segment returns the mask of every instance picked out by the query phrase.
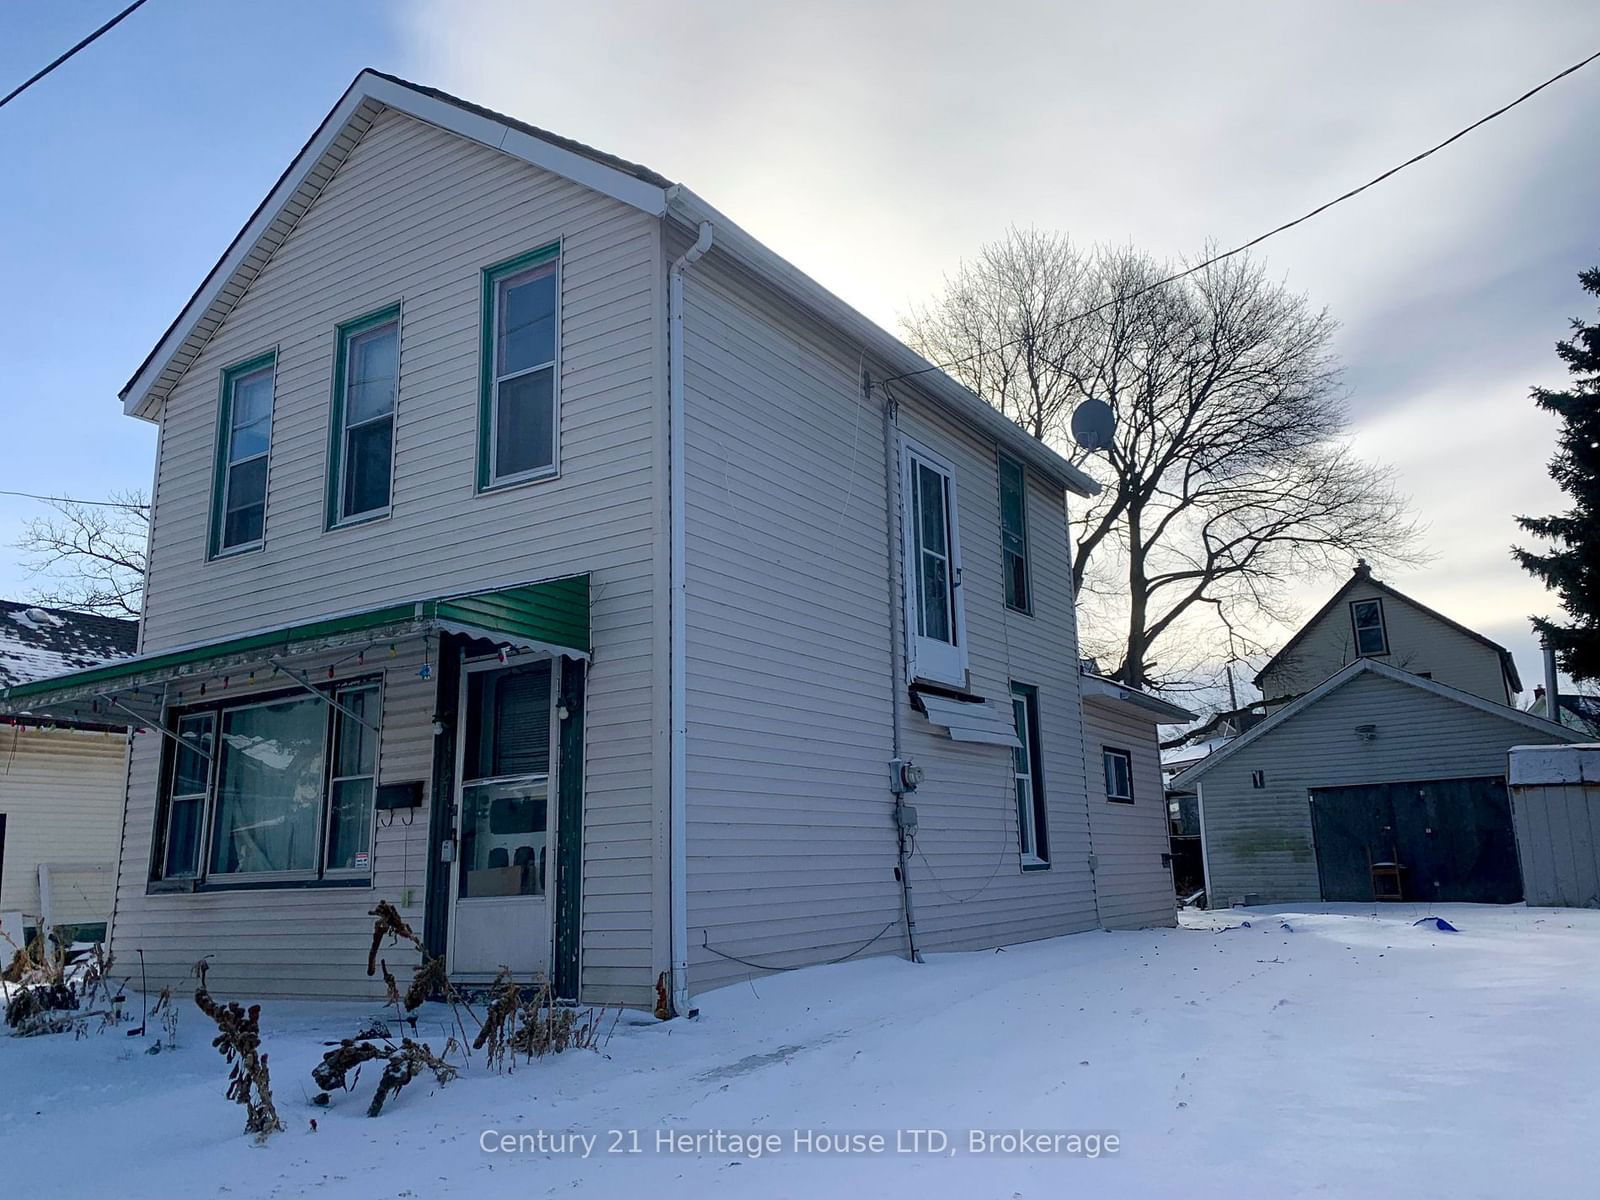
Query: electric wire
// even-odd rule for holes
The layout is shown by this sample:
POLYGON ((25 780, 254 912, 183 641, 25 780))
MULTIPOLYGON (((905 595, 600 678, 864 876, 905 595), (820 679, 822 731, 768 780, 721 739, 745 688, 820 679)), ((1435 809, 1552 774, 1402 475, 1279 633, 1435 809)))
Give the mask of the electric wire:
POLYGON ((3 107, 104 35, 142 6, 148 0, 136 0, 125 8, 0 99, 0 107, 3 107))
MULTIPOLYGON (((1521 104, 1557 82, 1600 59, 1600 51, 1596 51, 1436 144, 1357 186, 1295 218, 1232 248, 1149 284, 1062 319, 1051 328, 1055 331, 1183 279, 1244 252, 1333 208, 1431 156, 1521 104)), ((878 382, 884 384, 947 369, 1019 344, 1032 335, 1023 335, 966 355, 888 377, 878 382)))

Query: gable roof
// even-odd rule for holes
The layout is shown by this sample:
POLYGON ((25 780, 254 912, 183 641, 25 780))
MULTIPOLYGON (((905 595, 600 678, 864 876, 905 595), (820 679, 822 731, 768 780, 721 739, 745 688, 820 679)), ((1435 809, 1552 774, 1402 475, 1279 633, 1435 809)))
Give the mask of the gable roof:
POLYGON ((1365 674, 1373 674, 1466 706, 1564 741, 1579 742, 1584 736, 1519 709, 1493 702, 1453 687, 1403 671, 1376 660, 1361 657, 1308 692, 1281 708, 1270 717, 1176 776, 1171 782, 1172 787, 1186 787, 1219 764, 1313 706, 1340 687, 1365 674))
POLYGON ((1282 648, 1260 669, 1254 680, 1258 688, 1266 674, 1287 657, 1318 623, 1326 616, 1358 585, 1365 585, 1402 602, 1496 652, 1500 658, 1503 671, 1514 694, 1523 691, 1512 653, 1505 647, 1420 602, 1372 576, 1370 568, 1364 560, 1359 560, 1351 576, 1315 614, 1301 626, 1282 648))
POLYGON ((138 621, 39 606, 23 602, 0 600, 0 689, 92 666, 133 654, 136 647, 138 621))
POLYGON ((440 91, 368 68, 360 73, 283 174, 119 394, 127 413, 153 420, 163 400, 380 114, 388 108, 509 154, 659 218, 673 220, 695 232, 706 221, 713 226, 712 252, 728 255, 794 303, 854 341, 896 375, 917 374, 906 386, 920 390, 963 423, 989 436, 1051 480, 1081 496, 1093 496, 1101 489, 1096 481, 910 349, 904 343, 781 258, 681 184, 645 167, 440 91))

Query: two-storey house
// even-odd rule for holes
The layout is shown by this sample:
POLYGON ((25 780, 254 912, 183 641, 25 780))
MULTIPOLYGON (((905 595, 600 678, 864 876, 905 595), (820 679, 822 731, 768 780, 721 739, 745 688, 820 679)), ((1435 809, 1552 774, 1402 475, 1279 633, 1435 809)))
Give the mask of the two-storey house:
POLYGON ((372 996, 366 963, 375 900, 391 900, 459 980, 548 972, 560 997, 687 1010, 690 994, 760 971, 872 954, 982 947, 1096 927, 1172 921, 1153 723, 1186 715, 1159 700, 1080 674, 1069 560, 1066 497, 1093 493, 1094 482, 767 249, 687 189, 641 167, 435 91, 370 71, 358 76, 122 393, 127 413, 160 425, 148 589, 138 658, 12 691, 10 706, 128 720, 140 726, 131 755, 112 943, 122 961, 140 950, 152 985, 175 981, 208 954, 213 988, 235 994, 372 996))
POLYGON ((1256 678, 1270 715, 1172 778, 1174 792, 1197 795, 1206 888, 1213 906, 1242 902, 1408 900, 1514 902, 1523 894, 1506 778, 1511 746, 1579 740, 1572 732, 1513 707, 1522 683, 1507 649, 1382 582, 1362 562, 1332 598, 1271 658, 1256 678))

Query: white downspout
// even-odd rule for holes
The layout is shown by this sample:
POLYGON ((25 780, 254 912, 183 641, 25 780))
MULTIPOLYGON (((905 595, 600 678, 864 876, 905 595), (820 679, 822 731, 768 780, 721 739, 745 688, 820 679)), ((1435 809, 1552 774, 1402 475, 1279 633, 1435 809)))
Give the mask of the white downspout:
POLYGON ((686 702, 685 455, 685 411, 683 332, 683 275, 712 245, 714 231, 711 223, 701 221, 696 242, 672 264, 669 273, 668 320, 669 360, 669 556, 670 560, 669 707, 670 737, 669 833, 671 999, 674 1015, 689 1016, 686 862, 686 755, 687 733, 686 702))

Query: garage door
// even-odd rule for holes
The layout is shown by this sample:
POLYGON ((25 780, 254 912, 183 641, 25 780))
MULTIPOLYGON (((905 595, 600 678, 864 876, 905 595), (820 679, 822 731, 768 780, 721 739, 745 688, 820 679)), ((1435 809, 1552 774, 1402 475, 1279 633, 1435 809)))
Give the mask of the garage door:
POLYGON ((1508 796, 1503 777, 1494 777, 1381 784, 1311 790, 1311 809, 1322 899, 1330 901, 1370 901, 1375 897, 1370 866, 1372 862, 1399 862, 1405 900, 1510 903, 1522 900, 1523 893, 1508 796))

